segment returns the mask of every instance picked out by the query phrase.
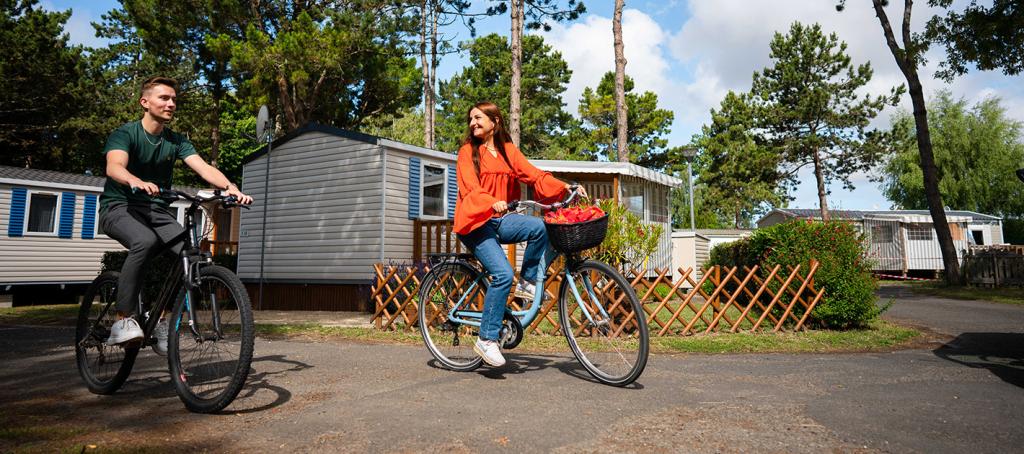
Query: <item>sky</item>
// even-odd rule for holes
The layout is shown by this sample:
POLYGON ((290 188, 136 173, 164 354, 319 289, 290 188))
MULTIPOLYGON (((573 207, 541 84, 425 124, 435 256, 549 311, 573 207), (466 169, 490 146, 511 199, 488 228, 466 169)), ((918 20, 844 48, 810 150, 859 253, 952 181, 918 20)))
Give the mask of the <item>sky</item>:
MULTIPOLYGON (((671 110, 675 116, 668 146, 686 145, 710 118, 710 110, 717 108, 728 91, 749 92, 752 74, 770 66, 769 44, 774 32, 785 33, 794 21, 810 24, 819 22, 826 33, 836 33, 848 46, 847 51, 855 65, 870 62, 875 74, 864 92, 881 95, 905 81, 885 43, 879 23, 868 1, 848 0, 845 12, 835 12, 835 0, 694 0, 626 1, 623 16, 624 48, 627 74, 634 79, 636 92, 651 91, 658 95, 659 107, 671 110)), ((563 98, 567 111, 575 114, 584 87, 595 87, 604 73, 614 70, 611 17, 612 0, 585 0, 589 12, 574 22, 553 24, 551 31, 528 32, 540 34, 565 59, 573 73, 563 98)), ((926 97, 943 88, 973 104, 992 96, 1000 97, 1009 117, 1024 122, 1024 76, 1006 76, 999 72, 972 72, 949 83, 933 77, 945 53, 935 45, 926 56, 927 64, 919 71, 926 97)), ((98 22, 102 14, 119 5, 117 1, 42 0, 43 9, 74 11, 66 27, 72 43, 102 46, 89 22, 98 22)), ((868 174, 857 174, 853 179, 856 189, 850 192, 837 183, 829 188, 828 204, 831 209, 871 210, 891 208, 876 184, 868 180, 868 174)), ((793 196, 792 208, 817 208, 818 200, 813 174, 808 170, 800 174, 801 182, 793 196)), ((438 70, 438 79, 448 79, 467 65, 467 55, 445 57, 438 70)), ((494 32, 509 35, 508 16, 484 19, 478 23, 478 35, 494 32)), ((885 109, 871 126, 885 129, 896 110, 910 111, 910 97, 905 94, 899 107, 885 109)), ((936 10, 928 9, 926 1, 915 4, 912 30, 919 31, 936 10)), ((886 9, 891 21, 902 17, 902 2, 894 2, 886 9)), ((465 30, 453 28, 444 31, 459 41, 471 38, 465 30)), ((962 7, 968 0, 955 0, 954 8, 962 7)))

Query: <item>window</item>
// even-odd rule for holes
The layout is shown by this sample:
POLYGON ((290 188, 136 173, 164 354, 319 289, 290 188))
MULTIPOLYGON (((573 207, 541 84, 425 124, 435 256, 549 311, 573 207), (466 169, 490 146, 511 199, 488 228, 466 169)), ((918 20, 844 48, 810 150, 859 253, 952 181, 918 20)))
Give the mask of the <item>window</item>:
POLYGON ((96 203, 96 212, 94 218, 94 226, 95 232, 93 237, 101 235, 106 236, 105 232, 103 231, 102 224, 99 220, 99 203, 96 203))
POLYGON ((663 186, 653 186, 650 191, 652 195, 650 202, 651 211, 650 216, 650 222, 666 223, 669 222, 668 193, 668 189, 663 186))
POLYGON ((893 242, 893 230, 892 226, 886 225, 876 225, 871 227, 871 242, 875 244, 887 244, 893 242))
POLYGON ((931 241, 933 238, 932 229, 931 225, 908 225, 907 230, 907 234, 908 240, 915 241, 931 241))
POLYGON ((642 220, 646 220, 644 213, 644 188, 642 184, 638 183, 623 184, 623 202, 628 209, 642 220))
POLYGON ((435 217, 442 218, 446 216, 446 168, 441 166, 423 164, 422 179, 421 215, 425 217, 435 217))
POLYGON ((26 227, 26 232, 33 233, 37 233, 56 234, 57 226, 57 219, 59 195, 54 193, 30 192, 28 199, 29 199, 28 216, 26 227))
POLYGON ((985 245, 984 236, 984 232, 980 230, 971 230, 971 238, 975 245, 985 245))

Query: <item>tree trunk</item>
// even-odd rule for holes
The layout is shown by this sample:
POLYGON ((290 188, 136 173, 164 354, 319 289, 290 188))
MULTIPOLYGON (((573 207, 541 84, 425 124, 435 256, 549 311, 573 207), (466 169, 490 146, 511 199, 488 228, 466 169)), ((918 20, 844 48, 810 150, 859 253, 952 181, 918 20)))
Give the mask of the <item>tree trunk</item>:
POLYGON ((628 108, 625 98, 625 71, 626 61, 622 36, 622 11, 624 4, 624 0, 616 0, 613 21, 613 28, 615 63, 615 85, 617 152, 619 162, 630 162, 630 157, 628 149, 628 108))
POLYGON ((511 48, 512 58, 509 118, 509 133, 514 144, 519 147, 520 141, 520 120, 521 116, 520 95, 522 64, 522 34, 524 22, 524 0, 511 0, 511 48))
POLYGON ((212 91, 213 103, 213 113, 211 133, 210 164, 214 167, 218 167, 219 149, 221 142, 221 130, 220 132, 222 106, 221 106, 225 93, 222 80, 219 76, 220 72, 214 78, 212 91))
POLYGON ((441 6, 436 3, 431 15, 432 22, 431 31, 431 58, 428 96, 429 94, 429 104, 425 110, 425 114, 429 119, 428 129, 429 135, 429 140, 424 147, 434 149, 436 141, 436 126, 435 111, 436 95, 435 89, 436 83, 436 71, 438 64, 437 52, 438 32, 438 21, 441 6))
POLYGON ((958 257, 952 238, 938 186, 938 173, 935 165, 922 86, 916 70, 918 55, 909 55, 906 48, 911 44, 910 26, 913 0, 905 0, 902 29, 904 49, 900 48, 896 41, 892 28, 883 7, 884 0, 872 0, 874 9, 883 29, 887 44, 897 63, 908 82, 908 89, 914 109, 915 126, 926 197, 942 255, 944 265, 946 282, 952 285, 962 285, 958 257))
POLYGON ((424 114, 424 139, 425 147, 432 148, 430 144, 432 126, 429 112, 430 106, 430 90, 431 92, 429 64, 426 53, 428 29, 427 30, 428 1, 424 0, 421 4, 420 45, 419 47, 422 71, 424 114))
POLYGON ((826 190, 823 172, 821 159, 819 151, 815 149, 812 154, 818 194, 820 214, 823 221, 829 221, 830 217, 829 212, 826 195, 826 190))

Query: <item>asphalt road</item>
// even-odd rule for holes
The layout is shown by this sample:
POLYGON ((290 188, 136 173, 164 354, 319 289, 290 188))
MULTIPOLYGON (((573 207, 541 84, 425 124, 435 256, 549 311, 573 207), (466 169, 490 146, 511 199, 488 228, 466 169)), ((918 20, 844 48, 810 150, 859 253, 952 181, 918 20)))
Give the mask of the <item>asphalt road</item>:
POLYGON ((594 383, 568 353, 555 355, 508 352, 509 366, 459 374, 436 367, 424 347, 368 344, 346 341, 286 341, 258 339, 252 375, 240 398, 221 415, 193 415, 184 410, 168 380, 165 359, 144 351, 126 387, 114 396, 94 396, 85 389, 75 371, 70 328, 0 326, 0 420, 6 428, 31 423, 44 429, 29 443, 0 439, 0 451, 96 444, 101 449, 142 447, 157 450, 264 452, 271 450, 345 452, 492 452, 547 451, 578 452, 1020 452, 1024 436, 1024 308, 1000 304, 929 299, 895 293, 897 300, 886 316, 934 330, 943 341, 927 347, 883 353, 819 354, 654 355, 637 385, 623 390, 594 383))

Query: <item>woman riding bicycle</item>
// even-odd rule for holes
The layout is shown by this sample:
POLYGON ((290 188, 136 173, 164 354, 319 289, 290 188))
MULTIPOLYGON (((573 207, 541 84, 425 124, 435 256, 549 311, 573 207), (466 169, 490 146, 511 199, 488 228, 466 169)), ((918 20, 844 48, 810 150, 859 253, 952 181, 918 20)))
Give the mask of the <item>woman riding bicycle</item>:
POLYGON ((570 185, 533 166, 513 143, 504 126, 504 119, 498 107, 491 102, 480 102, 467 112, 467 133, 457 157, 458 197, 455 210, 454 231, 491 275, 492 279, 484 300, 484 306, 478 338, 473 349, 488 365, 497 367, 506 364, 500 352, 498 339, 508 297, 513 283, 514 271, 500 245, 527 241, 516 295, 531 300, 536 289, 533 282, 542 284, 547 265, 553 255, 543 221, 538 217, 515 214, 504 215, 508 208, 508 201, 520 199, 519 182, 531 184, 539 198, 560 198, 569 190, 570 185))

